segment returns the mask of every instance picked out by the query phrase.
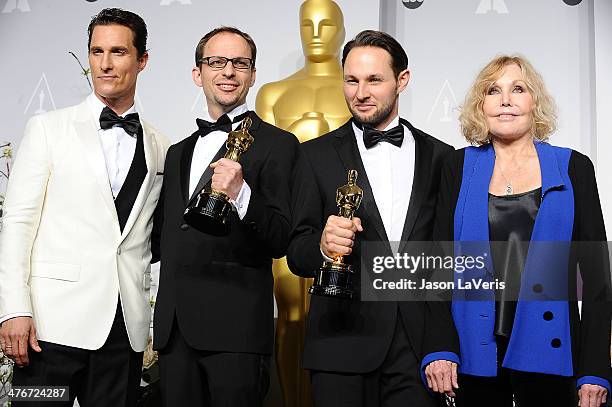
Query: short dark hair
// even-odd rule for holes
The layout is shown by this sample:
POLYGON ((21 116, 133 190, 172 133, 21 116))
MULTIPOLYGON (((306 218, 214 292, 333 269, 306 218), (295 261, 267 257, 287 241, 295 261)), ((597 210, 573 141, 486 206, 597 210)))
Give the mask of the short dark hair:
POLYGON ((404 70, 408 68, 408 58, 406 53, 398 41, 388 34, 384 32, 372 30, 365 30, 356 35, 355 38, 348 42, 343 48, 342 63, 343 68, 347 57, 351 49, 358 47, 375 47, 382 48, 390 54, 391 58, 391 66, 396 77, 404 70))
POLYGON ((88 49, 89 49, 94 28, 99 25, 110 25, 115 24, 124 26, 130 28, 133 33, 133 44, 137 50, 139 59, 147 52, 146 46, 148 34, 146 24, 140 16, 132 12, 117 8, 107 8, 100 11, 97 15, 93 16, 88 27, 88 49))
POLYGON ((204 47, 211 38, 218 34, 227 32, 228 33, 232 33, 240 36, 246 41, 250 48, 251 52, 252 65, 252 69, 254 69, 255 65, 257 50, 256 46, 254 41, 250 35, 234 27, 226 26, 222 26, 217 28, 216 28, 206 34, 201 38, 196 47, 195 54, 195 63, 198 68, 201 64, 201 60, 203 56, 204 47))

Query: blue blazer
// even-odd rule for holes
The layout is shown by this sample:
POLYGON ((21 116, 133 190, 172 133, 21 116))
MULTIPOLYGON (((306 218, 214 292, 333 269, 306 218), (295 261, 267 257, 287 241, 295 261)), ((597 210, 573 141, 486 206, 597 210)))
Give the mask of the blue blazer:
MULTIPOLYGON (((525 264, 513 328, 503 366, 520 371, 571 376, 584 369, 575 366, 576 357, 571 350, 577 339, 572 337, 573 308, 568 305, 568 294, 576 288, 569 283, 570 244, 574 232, 575 202, 574 189, 569 174, 570 159, 574 152, 570 149, 555 147, 543 142, 536 142, 542 180, 542 200, 534 226, 531 242, 525 264), (556 242, 535 244, 533 242, 556 242)), ((481 278, 485 281, 495 281, 489 245, 488 206, 488 189, 495 162, 495 152, 491 145, 465 148, 460 187, 454 212, 453 227, 454 241, 464 243, 456 246, 456 254, 485 254, 485 267, 455 274, 455 279, 481 278)), ((453 297, 452 314, 460 340, 461 356, 460 373, 481 376, 497 376, 497 352, 494 334, 495 307, 493 290, 463 291, 456 290, 453 297)), ((589 383, 603 385, 610 393, 609 374, 609 324, 608 320, 608 363, 594 370, 598 375, 584 375, 578 379, 578 384, 589 383)), ((609 297, 609 273, 608 269, 608 287, 604 287, 609 297)), ((607 316, 610 308, 606 306, 603 313, 607 316)), ((439 192, 444 194, 444 184, 439 192)))

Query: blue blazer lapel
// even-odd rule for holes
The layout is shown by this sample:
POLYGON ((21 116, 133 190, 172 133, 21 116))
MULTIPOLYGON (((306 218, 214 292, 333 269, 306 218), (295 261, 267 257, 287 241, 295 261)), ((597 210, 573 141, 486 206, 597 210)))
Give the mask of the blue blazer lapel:
MULTIPOLYGON (((455 282, 461 278, 465 281, 472 279, 492 280, 494 273, 492 261, 490 254, 488 215, 488 193, 490 181, 492 176, 495 162, 495 154, 491 144, 477 148, 473 147, 466 149, 464 162, 463 179, 455 215, 455 256, 462 256, 466 255, 475 257, 484 256, 485 265, 484 269, 476 268, 467 269, 462 273, 455 273, 455 282)), ((470 300, 494 300, 494 293, 488 290, 476 290, 465 292, 460 290, 455 292, 455 299, 463 298, 470 300)))
POLYGON ((488 214, 488 192, 495 162, 495 154, 491 144, 483 147, 477 148, 471 147, 466 150, 465 163, 463 171, 463 181, 457 206, 457 214, 461 216, 455 216, 455 240, 460 241, 489 241, 488 214))
POLYGON ((503 366, 519 370, 547 373, 568 376, 573 374, 569 309, 566 302, 568 298, 568 266, 574 219, 574 199, 572 186, 568 174, 568 169, 571 150, 551 146, 547 143, 537 142, 536 147, 540 164, 542 184, 542 200, 536 219, 522 277, 520 295, 516 311, 513 329, 503 366), (549 311, 555 318, 543 324, 542 315, 549 311), (555 338, 562 346, 558 349, 550 345, 555 338), (538 358, 534 361, 533 352, 537 352, 538 358), (534 349, 534 343, 543 344, 534 349))
POLYGON ((481 147, 470 147, 466 148, 461 188, 457 204, 454 228, 454 237, 456 241, 489 241, 488 220, 488 192, 490 180, 492 176, 495 162, 495 154, 491 144, 481 147))

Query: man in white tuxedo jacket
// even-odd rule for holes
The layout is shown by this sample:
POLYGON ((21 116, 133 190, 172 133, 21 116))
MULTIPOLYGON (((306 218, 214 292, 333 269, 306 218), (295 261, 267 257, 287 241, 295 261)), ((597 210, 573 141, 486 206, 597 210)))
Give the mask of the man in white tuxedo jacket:
POLYGON ((88 29, 89 60, 94 92, 79 105, 33 117, 28 123, 8 185, 3 223, 0 236, 0 342, 4 353, 15 360, 13 386, 69 386, 69 399, 64 404, 71 407, 76 396, 81 406, 134 406, 139 394, 142 353, 146 346, 150 323, 149 286, 150 276, 152 216, 161 190, 165 155, 169 144, 167 139, 140 119, 134 105, 137 76, 145 68, 148 58, 146 47, 147 32, 145 22, 136 14, 118 9, 105 9, 92 19, 88 29))

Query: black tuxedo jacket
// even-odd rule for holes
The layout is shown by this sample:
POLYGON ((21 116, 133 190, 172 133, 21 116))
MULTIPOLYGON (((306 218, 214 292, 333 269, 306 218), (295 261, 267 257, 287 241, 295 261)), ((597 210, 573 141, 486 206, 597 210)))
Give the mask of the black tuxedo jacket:
POLYGON ((231 231, 228 236, 217 237, 200 232, 188 226, 182 217, 188 204, 188 189, 192 155, 199 132, 170 147, 166 159, 163 189, 158 208, 152 246, 154 253, 161 256, 160 282, 154 317, 154 349, 163 349, 168 342, 175 318, 182 335, 191 346, 199 350, 270 354, 273 346, 273 292, 272 259, 285 256, 291 226, 290 199, 292 179, 299 149, 299 141, 291 134, 264 122, 251 111, 252 124, 249 130, 255 141, 240 159, 244 179, 252 190, 246 215, 241 221, 235 213, 231 213, 231 231))
MULTIPOLYGON (((351 120, 338 129, 319 138, 302 144, 302 154, 297 173, 298 183, 293 197, 294 225, 288 251, 288 264, 293 273, 305 277, 314 277, 316 271, 322 264, 319 240, 328 215, 337 215, 336 188, 347 183, 347 171, 355 168, 358 172, 357 184, 364 190, 362 203, 354 215, 361 218, 364 231, 357 234, 352 255, 344 258, 346 262, 355 266, 354 287, 357 297, 352 300, 342 300, 312 295, 308 318, 303 361, 303 367, 307 369, 354 373, 371 372, 381 365, 390 345, 399 311, 412 346, 418 358, 435 351, 455 351, 458 355, 458 345, 450 316, 443 303, 405 302, 360 302, 360 273, 369 271, 359 270, 360 246, 362 241, 384 241, 388 240, 358 149, 351 120), (429 329, 426 322, 436 320, 436 329, 429 329), (444 320, 437 319, 438 308, 442 312, 444 320), (449 330, 450 336, 439 330, 449 330)), ((410 129, 415 140, 416 155, 413 185, 401 241, 426 241, 431 239, 442 158, 454 149, 416 128, 406 121, 400 121, 410 129)))

